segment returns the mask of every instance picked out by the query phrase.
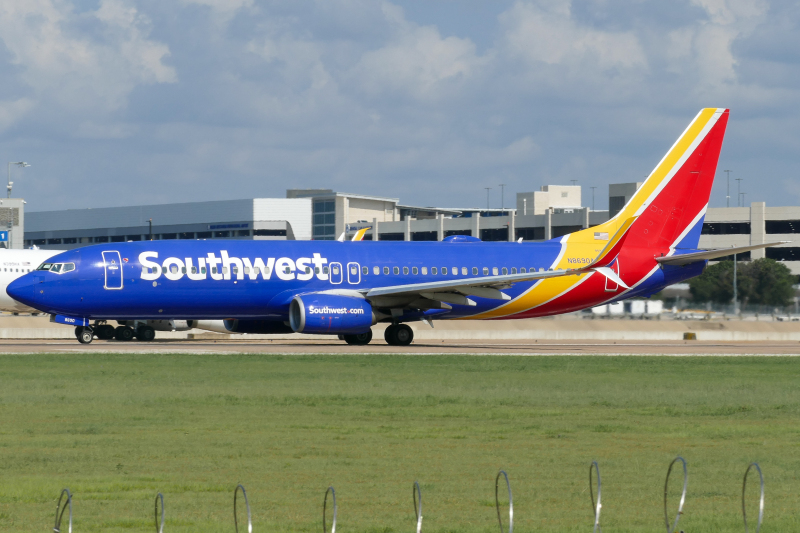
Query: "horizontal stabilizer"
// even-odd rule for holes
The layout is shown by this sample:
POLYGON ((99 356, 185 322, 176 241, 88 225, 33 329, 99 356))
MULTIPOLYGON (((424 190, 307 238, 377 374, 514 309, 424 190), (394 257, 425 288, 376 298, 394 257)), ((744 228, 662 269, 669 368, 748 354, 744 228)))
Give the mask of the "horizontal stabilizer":
POLYGON ((656 261, 661 264, 680 266, 700 261, 709 260, 759 249, 776 246, 790 242, 791 241, 780 241, 776 242, 745 246, 700 251, 677 255, 656 257, 656 261))
POLYGON ((596 267, 592 269, 601 274, 607 278, 614 283, 628 290, 629 286, 623 282, 621 278, 611 268, 607 267, 596 267))

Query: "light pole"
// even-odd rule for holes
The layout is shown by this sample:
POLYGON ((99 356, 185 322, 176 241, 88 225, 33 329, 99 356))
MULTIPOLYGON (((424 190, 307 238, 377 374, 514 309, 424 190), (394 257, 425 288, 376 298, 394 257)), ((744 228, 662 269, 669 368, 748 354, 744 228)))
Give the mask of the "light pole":
POLYGON ((506 184, 499 184, 499 185, 501 188, 501 210, 504 210, 504 188, 506 184))
POLYGON ((740 192, 741 200, 741 206, 744 207, 745 205, 745 200, 744 200, 746 193, 742 192, 741 194, 740 192))
POLYGON ((15 165, 23 168, 31 166, 27 163, 23 161, 18 162, 8 162, 8 175, 7 194, 7 198, 10 198, 11 193, 13 185, 13 183, 11 180, 11 165, 15 165))
POLYGON ((594 186, 593 186, 589 188, 593 189, 592 190, 592 209, 594 212, 595 208, 595 189, 598 187, 594 186))
POLYGON ((487 209, 489 209, 489 192, 491 189, 491 187, 486 187, 487 195, 487 209))
POLYGON ((737 270, 737 254, 734 254, 734 262, 733 285, 733 290, 734 310, 734 314, 738 317, 739 311, 738 303, 737 270))
POLYGON ((730 207, 730 174, 731 170, 724 170, 724 171, 727 175, 727 190, 726 203, 726 207, 730 207))
MULTIPOLYGON (((741 182, 744 178, 736 178, 737 184, 737 206, 741 196, 741 182)), ((744 203, 740 206, 744 207, 744 203)))

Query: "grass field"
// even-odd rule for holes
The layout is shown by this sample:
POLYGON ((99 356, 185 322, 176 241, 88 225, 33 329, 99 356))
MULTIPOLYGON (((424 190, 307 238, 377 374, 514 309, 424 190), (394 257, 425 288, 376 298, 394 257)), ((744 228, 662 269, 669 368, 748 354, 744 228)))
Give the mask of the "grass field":
POLYGON ((232 495, 237 482, 245 485, 253 509, 254 531, 319 531, 324 488, 333 483, 338 495, 340 533, 414 531, 411 486, 418 479, 423 489, 424 531, 498 531, 494 503, 494 477, 500 467, 508 470, 514 491, 515 531, 590 531, 592 518, 588 493, 589 462, 598 460, 603 478, 602 526, 608 531, 663 531, 663 484, 668 464, 678 453, 689 461, 689 491, 681 528, 690 531, 741 531, 741 479, 748 462, 759 461, 765 473, 767 493, 764 531, 799 531, 800 485, 800 360, 783 358, 364 356, 90 355, 0 355, 0 531, 46 531, 52 528, 55 501, 62 486, 74 492, 75 532, 152 531, 154 493, 165 493, 168 532, 233 531, 232 495))

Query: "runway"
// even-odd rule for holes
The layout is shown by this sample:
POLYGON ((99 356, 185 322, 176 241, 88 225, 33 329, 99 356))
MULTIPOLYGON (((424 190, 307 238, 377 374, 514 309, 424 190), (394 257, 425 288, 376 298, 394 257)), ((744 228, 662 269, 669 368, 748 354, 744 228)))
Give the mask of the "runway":
POLYGON ((385 354, 431 355, 448 354, 507 356, 589 355, 666 356, 800 356, 800 342, 784 341, 738 342, 688 341, 631 342, 595 341, 508 341, 494 340, 472 341, 421 341, 406 347, 394 347, 378 340, 366 346, 351 346, 335 339, 324 341, 301 339, 293 340, 199 339, 195 340, 168 340, 145 342, 95 341, 88 345, 81 345, 75 340, 0 340, 0 354, 71 353, 155 353, 282 354, 385 354))

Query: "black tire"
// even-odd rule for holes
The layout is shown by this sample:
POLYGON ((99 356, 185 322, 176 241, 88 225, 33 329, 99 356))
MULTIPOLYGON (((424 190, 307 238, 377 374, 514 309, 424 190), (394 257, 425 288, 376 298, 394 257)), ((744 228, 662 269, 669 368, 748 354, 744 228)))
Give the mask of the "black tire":
POLYGON ((155 330, 151 327, 147 326, 143 326, 138 329, 136 333, 136 337, 139 341, 143 341, 148 342, 154 340, 156 335, 155 330))
POLYGON ((78 341, 82 344, 90 344, 94 337, 94 333, 91 328, 87 327, 83 327, 82 330, 78 336, 78 341))
POLYGON ((397 324, 393 332, 393 340, 395 341, 393 345, 400 346, 407 346, 411 344, 413 340, 414 336, 413 331, 408 325, 404 324, 397 324))
POLYGON ((99 340, 109 340, 114 338, 116 332, 114 327, 110 325, 105 324, 95 327, 95 334, 99 340))
POLYGON ((115 331, 115 339, 119 341, 126 341, 124 342, 131 341, 134 337, 134 331, 132 328, 125 326, 118 326, 115 331))
POLYGON ((394 345, 395 342, 393 337, 396 326, 392 324, 387 327, 384 332, 384 338, 388 345, 394 345))
POLYGON ((372 339, 372 330, 367 330, 369 331, 359 334, 353 334, 343 335, 345 342, 350 345, 367 345, 372 339))
POLYGON ((76 338, 79 339, 84 328, 83 326, 76 326, 75 329, 74 333, 76 338))
POLYGON ((343 334, 338 334, 337 336, 339 340, 345 340, 345 335, 343 334))

